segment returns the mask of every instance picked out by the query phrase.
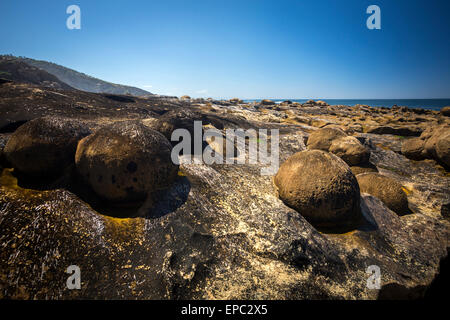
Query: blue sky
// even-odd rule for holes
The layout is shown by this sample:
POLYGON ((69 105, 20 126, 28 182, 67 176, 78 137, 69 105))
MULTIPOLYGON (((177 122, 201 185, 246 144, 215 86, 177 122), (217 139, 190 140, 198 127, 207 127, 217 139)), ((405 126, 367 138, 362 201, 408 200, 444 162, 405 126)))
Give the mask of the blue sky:
POLYGON ((136 86, 155 93, 223 98, 237 97, 244 98, 450 98, 450 0, 423 1, 405 0, 359 0, 271 1, 255 0, 135 1, 65 0, 43 1, 1 0, 0 5, 0 52, 51 61, 108 81, 136 86), (81 9, 81 30, 69 30, 66 26, 66 7, 76 3, 81 9), (366 8, 373 3, 381 8, 381 30, 368 30, 366 8))

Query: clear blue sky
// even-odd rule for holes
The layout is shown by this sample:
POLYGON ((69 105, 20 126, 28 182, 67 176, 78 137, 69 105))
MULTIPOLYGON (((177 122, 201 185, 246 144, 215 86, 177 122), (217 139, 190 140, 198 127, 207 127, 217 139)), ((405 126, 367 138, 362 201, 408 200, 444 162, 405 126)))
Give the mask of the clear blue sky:
POLYGON ((0 0, 0 52, 51 61, 108 81, 136 86, 159 94, 221 97, 262 98, 450 98, 450 0, 415 1, 411 0, 333 0, 297 1, 230 0, 134 1, 66 0, 42 1, 0 0), (81 7, 81 30, 67 30, 66 25, 66 7, 75 3, 81 7), (381 30, 367 30, 366 25, 366 9, 371 3, 381 7, 381 30))

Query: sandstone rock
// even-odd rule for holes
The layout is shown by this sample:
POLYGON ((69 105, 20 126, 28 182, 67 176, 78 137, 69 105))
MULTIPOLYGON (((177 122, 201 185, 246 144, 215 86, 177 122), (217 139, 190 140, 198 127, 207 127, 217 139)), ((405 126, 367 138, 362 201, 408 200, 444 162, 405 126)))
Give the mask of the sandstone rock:
POLYGON ((265 99, 261 100, 260 104, 263 105, 273 105, 277 104, 273 101, 268 99, 265 99))
POLYGON ((233 98, 229 100, 231 103, 236 104, 242 104, 243 102, 244 101, 238 98, 233 98))
POLYGON ((425 141, 424 148, 425 152, 428 158, 432 158, 437 159, 436 146, 437 143, 440 138, 450 132, 450 127, 444 124, 433 128, 426 132, 422 138, 427 140, 425 141))
POLYGON ((187 95, 183 95, 185 96, 181 96, 180 99, 181 100, 191 100, 191 97, 187 95))
POLYGON ((68 166, 74 163, 74 157, 78 141, 90 133, 89 128, 78 121, 61 118, 49 117, 44 117, 32 120, 22 125, 12 134, 5 147, 4 152, 7 159, 19 172, 32 176, 51 176, 59 174, 68 166))
POLYGON ((445 116, 450 117, 450 106, 445 106, 447 107, 443 107, 440 111, 443 116, 445 116))
POLYGON ((410 159, 417 160, 422 160, 426 158, 426 152, 424 148, 425 144, 425 141, 420 138, 410 138, 412 139, 405 140, 402 145, 401 149, 401 153, 406 157, 410 159))
POLYGON ((360 221, 359 194, 359 188, 355 177, 343 160, 332 154, 317 150, 307 150, 295 154, 286 160, 281 166, 274 180, 280 197, 285 204, 296 210, 314 226, 325 228, 337 228, 353 226, 360 221))
POLYGON ((350 166, 369 162, 370 153, 359 141, 358 139, 352 136, 348 136, 333 140, 328 151, 336 155, 342 159, 350 166))
POLYGON ((346 133, 341 130, 334 128, 322 128, 311 133, 308 139, 307 146, 310 149, 317 149, 325 151, 328 151, 332 143, 335 139, 346 137, 346 133))
POLYGON ((378 198, 388 207, 399 215, 404 215, 410 212, 407 197, 402 188, 402 185, 392 178, 376 173, 364 173, 356 176, 361 193, 366 193, 374 196, 378 198))
POLYGON ((370 163, 364 163, 354 166, 350 166, 350 168, 353 174, 356 176, 359 174, 369 172, 378 172, 378 171, 377 167, 370 163))
POLYGON ((450 168, 450 131, 448 131, 438 139, 435 149, 438 162, 442 163, 446 168, 450 168))
POLYGON ((138 122, 122 121, 101 128, 94 133, 81 140, 78 145, 75 158, 78 171, 100 197, 113 201, 122 202, 143 200, 147 194, 169 186, 177 174, 178 167, 171 161, 171 145, 162 134, 149 128, 138 122))
POLYGON ((329 104, 324 101, 320 100, 316 100, 318 101, 315 101, 315 105, 322 106, 328 106, 329 104))

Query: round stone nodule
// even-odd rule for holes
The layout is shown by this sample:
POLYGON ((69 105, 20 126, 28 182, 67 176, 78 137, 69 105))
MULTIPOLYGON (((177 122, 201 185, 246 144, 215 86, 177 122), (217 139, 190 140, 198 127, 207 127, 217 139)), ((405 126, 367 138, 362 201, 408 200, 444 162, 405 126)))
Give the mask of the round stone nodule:
POLYGON ((402 185, 395 180, 382 174, 369 172, 370 173, 363 173, 356 176, 358 182, 362 193, 366 193, 374 196, 381 200, 387 207, 399 215, 409 214, 411 212, 408 206, 408 202, 406 194, 403 190, 402 185))
POLYGON ((43 117, 31 120, 20 126, 12 135, 5 146, 4 153, 6 158, 11 165, 20 172, 30 176, 42 177, 45 176, 52 176, 60 174, 65 168, 74 163, 74 157, 78 141, 91 133, 88 127, 76 120, 56 117, 43 117))
POLYGON ((307 144, 308 149, 316 149, 325 151, 329 151, 331 145, 333 141, 339 138, 343 138, 348 135, 340 129, 329 127, 325 127, 327 128, 322 128, 315 131, 311 133, 308 139, 307 144))
POLYGON ((177 175, 178 166, 173 163, 171 157, 172 146, 166 138, 160 133, 147 127, 140 123, 132 121, 121 121, 101 128, 80 141, 76 153, 75 160, 78 172, 100 197, 116 202, 131 202, 143 200, 149 193, 169 187, 177 175))
POLYGON ((319 150, 306 150, 297 153, 286 160, 281 166, 274 180, 281 200, 288 206, 296 210, 309 222, 317 228, 330 229, 336 229, 353 227, 360 223, 362 217, 360 207, 360 192, 357 180, 346 163, 338 157, 330 153, 319 150))

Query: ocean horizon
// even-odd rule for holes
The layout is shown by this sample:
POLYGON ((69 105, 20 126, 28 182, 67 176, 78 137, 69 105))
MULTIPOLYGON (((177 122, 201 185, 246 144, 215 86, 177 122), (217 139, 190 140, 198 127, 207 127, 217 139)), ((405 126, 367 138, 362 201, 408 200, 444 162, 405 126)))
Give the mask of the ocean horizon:
MULTIPOLYGON (((439 111, 443 107, 450 106, 450 98, 446 99, 312 99, 315 100, 321 100, 326 102, 330 105, 344 105, 353 106, 359 104, 364 105, 368 105, 374 107, 385 107, 390 108, 395 105, 400 106, 405 106, 409 108, 419 108, 439 111)), ((286 100, 289 100, 295 102, 303 103, 311 99, 269 99, 277 103, 280 103, 286 100)), ((264 99, 245 99, 243 101, 247 102, 251 102, 260 101, 264 99)))

